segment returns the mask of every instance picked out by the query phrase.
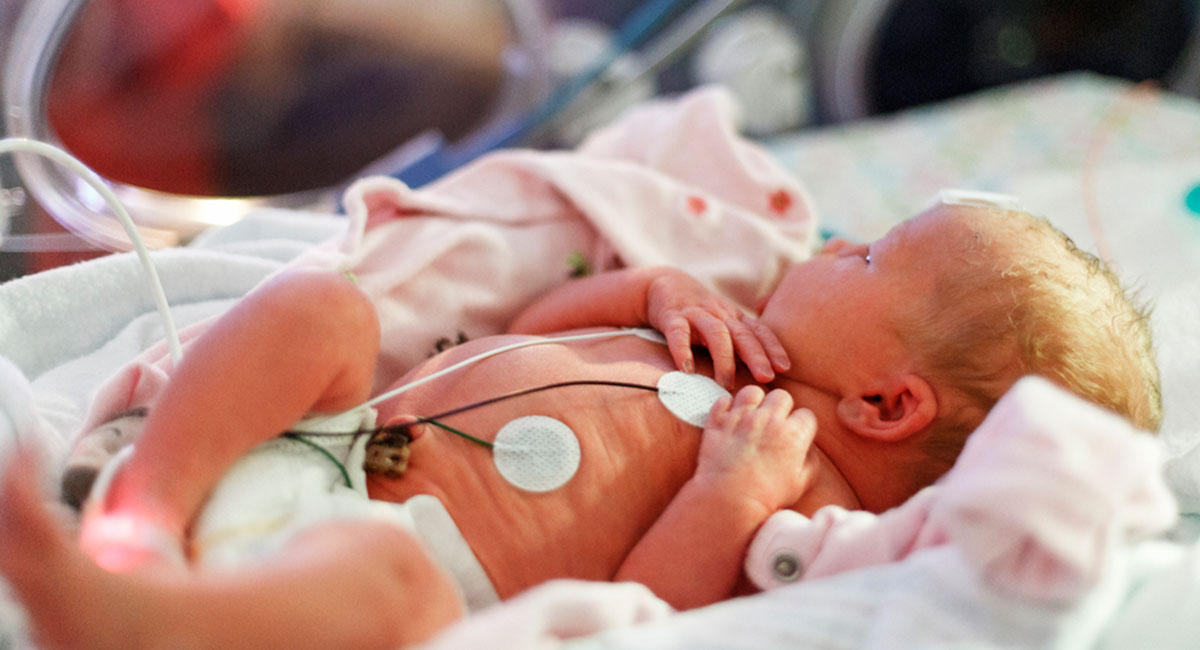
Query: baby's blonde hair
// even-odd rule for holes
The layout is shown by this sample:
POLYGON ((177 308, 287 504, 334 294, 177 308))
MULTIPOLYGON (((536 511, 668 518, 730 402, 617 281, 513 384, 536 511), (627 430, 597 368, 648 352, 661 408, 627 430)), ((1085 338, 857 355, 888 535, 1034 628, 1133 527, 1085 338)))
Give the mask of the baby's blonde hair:
POLYGON ((955 413, 940 413, 923 442, 931 467, 939 475, 952 465, 970 433, 1016 379, 1029 374, 1039 374, 1088 400, 1127 417, 1137 428, 1156 432, 1162 420, 1161 392, 1147 309, 1137 303, 1108 266, 1096 256, 1079 249, 1070 238, 1044 219, 1021 212, 973 208, 965 221, 972 228, 972 246, 949 254, 961 256, 961 268, 940 274, 934 293, 915 310, 914 322, 902 324, 902 334, 921 356, 928 379, 943 390, 956 391, 971 406, 955 413))

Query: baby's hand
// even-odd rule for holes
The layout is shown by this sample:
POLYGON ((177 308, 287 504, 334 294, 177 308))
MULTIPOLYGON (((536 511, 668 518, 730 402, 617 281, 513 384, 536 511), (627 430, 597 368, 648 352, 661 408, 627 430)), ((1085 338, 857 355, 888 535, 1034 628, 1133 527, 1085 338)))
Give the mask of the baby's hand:
POLYGON ((727 491, 733 491, 762 503, 769 513, 791 506, 799 500, 806 486, 805 460, 815 435, 816 417, 807 409, 793 410, 792 396, 781 388, 764 395, 763 388, 754 385, 742 388, 733 399, 725 397, 716 403, 709 414, 703 435, 695 479, 727 491))
POLYGON ((647 293, 647 316, 650 324, 666 337, 669 349, 679 369, 685 372, 694 372, 693 344, 702 344, 708 349, 713 362, 715 381, 727 387, 732 386, 738 357, 742 360, 757 381, 766 383, 774 379, 776 371, 785 372, 790 366, 786 352, 773 332, 767 327, 743 312, 735 303, 714 294, 692 277, 680 271, 672 271, 655 278, 647 293))

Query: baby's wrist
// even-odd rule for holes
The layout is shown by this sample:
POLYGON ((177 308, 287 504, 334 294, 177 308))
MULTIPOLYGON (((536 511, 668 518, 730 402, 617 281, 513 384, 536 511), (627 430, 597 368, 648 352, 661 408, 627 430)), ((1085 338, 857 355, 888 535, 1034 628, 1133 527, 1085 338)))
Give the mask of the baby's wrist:
POLYGON ((749 481, 742 477, 723 472, 697 473, 683 488, 719 508, 726 508, 756 519, 764 520, 782 507, 775 492, 762 485, 755 485, 756 481, 749 481))

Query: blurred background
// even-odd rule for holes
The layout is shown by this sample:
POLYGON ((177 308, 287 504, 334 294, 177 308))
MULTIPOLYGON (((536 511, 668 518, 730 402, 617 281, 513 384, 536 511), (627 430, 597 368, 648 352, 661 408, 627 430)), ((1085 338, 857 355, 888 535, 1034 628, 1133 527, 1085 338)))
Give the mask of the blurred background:
MULTIPOLYGON (((1157 84, 1190 97, 1200 93, 1200 0, 721 0, 170 0, 0 0, 0 53, 4 57, 0 135, 18 135, 60 144, 110 181, 154 245, 171 245, 265 205, 332 211, 341 187, 364 173, 388 173, 419 186, 497 146, 568 147, 633 103, 707 83, 726 83, 742 101, 745 133, 760 139, 861 120, 1021 80, 1078 70, 1157 84)), ((20 156, 0 161, 0 280, 125 248, 121 235, 89 190, 46 162, 20 156)))

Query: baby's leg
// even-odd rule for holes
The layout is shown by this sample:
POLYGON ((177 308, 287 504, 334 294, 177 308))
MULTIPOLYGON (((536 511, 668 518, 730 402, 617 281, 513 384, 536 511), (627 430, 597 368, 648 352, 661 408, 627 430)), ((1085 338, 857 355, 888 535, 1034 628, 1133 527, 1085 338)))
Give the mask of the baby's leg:
POLYGON ((304 533, 272 564, 235 574, 109 573, 99 568, 76 547, 40 502, 29 454, 3 469, 0 481, 0 570, 24 605, 38 647, 120 649, 184 647, 239 648, 394 648, 424 640, 463 615, 457 594, 449 578, 433 564, 415 539, 393 526, 366 522, 333 524, 304 533))
MULTIPOLYGON (((254 446, 283 432, 309 412, 334 412, 357 406, 368 399, 379 341, 379 326, 372 304, 350 281, 338 274, 322 271, 298 271, 278 276, 249 294, 186 349, 183 359, 150 412, 144 433, 126 464, 116 473, 101 510, 116 519, 147 523, 180 540, 208 494, 231 465, 254 446)), ((99 547, 92 554, 101 557, 107 534, 97 533, 99 547)), ((115 554, 109 568, 122 569, 120 554, 115 554)), ((84 540, 89 540, 89 525, 85 519, 84 540)))

